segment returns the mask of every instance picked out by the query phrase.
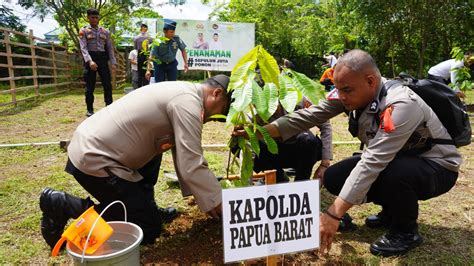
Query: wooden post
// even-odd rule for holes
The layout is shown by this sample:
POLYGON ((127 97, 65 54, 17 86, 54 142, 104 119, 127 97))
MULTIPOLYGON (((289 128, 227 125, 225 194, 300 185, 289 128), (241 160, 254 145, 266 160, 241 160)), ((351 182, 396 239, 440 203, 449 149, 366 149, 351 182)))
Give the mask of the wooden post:
POLYGON ((55 85, 54 84, 55 90, 56 91, 58 91, 58 88, 56 84, 58 83, 57 80, 57 71, 56 56, 55 47, 54 43, 51 42, 50 44, 51 44, 52 57, 53 67, 53 81, 55 85))
POLYGON ((38 74, 36 56, 36 51, 35 47, 34 40, 33 30, 30 29, 29 33, 30 43, 32 66, 33 81, 35 93, 36 96, 40 96, 39 95, 38 74))
MULTIPOLYGON (((264 171, 265 175, 265 184, 267 185, 276 184, 276 170, 270 170, 268 171, 264 171)), ((278 255, 271 255, 266 258, 266 265, 269 266, 276 266, 278 261, 278 255)))
POLYGON ((11 93, 12 97, 12 102, 15 106, 16 104, 16 90, 14 76, 13 62, 12 57, 12 53, 10 41, 10 34, 9 32, 5 30, 4 33, 4 38, 6 47, 7 57, 7 62, 10 81, 9 79, 11 93))

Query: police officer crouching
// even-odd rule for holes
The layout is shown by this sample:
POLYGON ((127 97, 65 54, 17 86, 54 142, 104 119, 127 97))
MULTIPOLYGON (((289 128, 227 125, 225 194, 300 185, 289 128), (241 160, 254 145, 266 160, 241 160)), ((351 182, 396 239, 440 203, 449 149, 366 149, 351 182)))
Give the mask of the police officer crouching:
POLYGON ((114 54, 112 43, 109 31, 99 25, 99 14, 98 10, 92 8, 87 10, 87 17, 90 24, 81 28, 79 35, 79 40, 81 52, 84 60, 84 66, 85 68, 84 77, 86 84, 85 99, 87 107, 87 111, 86 116, 90 116, 94 114, 94 110, 93 106, 94 100, 94 94, 97 72, 99 73, 104 91, 104 100, 106 105, 110 105, 113 101, 112 94, 111 75, 108 64, 109 59, 112 67, 112 71, 115 71, 116 60, 114 54))
MULTIPOLYGON (((351 112, 350 132, 359 139, 366 147, 361 154, 353 156, 330 166, 324 173, 324 185, 329 192, 338 196, 320 217, 320 229, 321 251, 329 251, 342 217, 352 206, 369 202, 382 206, 382 212, 367 219, 365 224, 369 227, 385 227, 389 231, 370 244, 370 252, 376 255, 388 256, 401 255, 420 245, 424 240, 418 232, 418 201, 436 197, 447 192, 455 185, 462 158, 454 145, 430 143, 420 140, 425 139, 434 139, 451 140, 449 133, 431 108, 419 96, 406 86, 391 87, 388 91, 385 87, 386 80, 382 76, 374 60, 367 52, 360 50, 352 50, 339 58, 334 73, 334 83, 337 88, 329 93, 327 100, 305 109, 298 110, 289 115, 284 116, 265 126, 272 137, 280 137, 285 140, 307 128, 321 124, 343 112, 351 112)), ((235 130, 233 135, 238 136, 246 134, 241 130, 235 130)))

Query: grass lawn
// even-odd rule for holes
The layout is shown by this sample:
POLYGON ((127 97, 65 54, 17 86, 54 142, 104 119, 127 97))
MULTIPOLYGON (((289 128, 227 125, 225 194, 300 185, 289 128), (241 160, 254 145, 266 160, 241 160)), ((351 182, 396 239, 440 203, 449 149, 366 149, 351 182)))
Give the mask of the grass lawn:
MULTIPOLYGON (((384 232, 364 227, 364 218, 379 211, 379 207, 372 204, 357 206, 349 210, 359 230, 349 233, 338 233, 329 255, 319 256, 313 251, 285 255, 280 258, 287 264, 315 263, 320 264, 459 264, 466 265, 474 263, 474 166, 474 144, 460 149, 464 160, 456 186, 449 192, 432 200, 420 202, 419 224, 421 233, 425 238, 424 244, 403 257, 381 258, 370 254, 368 245, 384 232)), ((67 159, 67 154, 56 145, 0 148, 0 264, 53 263, 72 263, 71 259, 63 252, 57 258, 51 258, 49 248, 41 237, 39 227, 41 212, 38 205, 40 192, 45 187, 51 187, 84 197, 88 195, 76 181, 63 170, 67 159)), ((223 264, 222 230, 221 222, 205 217, 190 200, 182 198, 178 186, 161 177, 156 187, 156 200, 160 206, 173 206, 179 209, 180 215, 174 222, 166 226, 162 235, 154 245, 141 247, 141 263, 174 263, 183 264, 200 263, 223 264)), ((0 114, 0 144, 59 141, 70 138, 77 125, 85 119, 85 104, 82 90, 74 90, 67 93, 40 99, 34 102, 24 103, 15 108, 4 108, 0 114)), ((202 144, 218 144, 227 143, 231 129, 225 129, 223 124, 211 122, 205 125, 202 144)), ((206 151, 205 155, 212 170, 219 175, 224 175, 227 156, 227 151, 206 151)), ((347 132, 347 118, 342 115, 332 120, 335 141, 354 140, 347 132)), ((358 145, 335 145, 334 150, 335 161, 345 158, 358 149, 358 145)), ((166 153, 162 165, 162 170, 174 171, 170 152, 166 153)), ((322 209, 332 202, 333 197, 323 189, 321 193, 322 209)), ((95 109, 103 108, 103 95, 97 91, 95 109)), ((469 91, 468 102, 474 102, 474 95, 469 91)), ((114 99, 124 96, 118 91, 114 91, 114 99)))

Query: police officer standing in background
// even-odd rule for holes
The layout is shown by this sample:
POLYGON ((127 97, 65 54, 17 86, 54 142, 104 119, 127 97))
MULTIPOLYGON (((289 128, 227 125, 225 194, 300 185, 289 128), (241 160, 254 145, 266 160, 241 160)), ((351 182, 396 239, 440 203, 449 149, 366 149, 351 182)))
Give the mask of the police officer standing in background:
POLYGON ((96 80, 96 73, 98 72, 100 76, 104 91, 104 100, 106 105, 110 105, 113 101, 112 95, 111 74, 109 69, 108 62, 110 60, 113 73, 115 70, 116 61, 114 53, 109 31, 104 28, 99 26, 99 14, 98 10, 92 8, 87 10, 87 17, 90 24, 81 28, 79 35, 80 48, 84 61, 85 70, 84 77, 86 84, 86 90, 85 94, 87 109, 86 117, 94 114, 94 110, 93 106, 94 100, 94 92, 96 80))
MULTIPOLYGON (((151 53, 152 60, 157 59, 160 61, 158 63, 153 61, 154 68, 155 70, 154 74, 155 82, 168 81, 176 81, 177 77, 177 69, 178 63, 176 59, 176 54, 178 49, 180 50, 183 58, 184 64, 184 71, 187 72, 188 70, 187 53, 185 49, 186 47, 185 43, 181 40, 179 36, 175 35, 175 31, 177 23, 175 21, 168 19, 164 19, 164 24, 163 29, 164 35, 168 40, 162 43, 158 46, 153 46, 151 53)), ((150 69, 152 65, 148 64, 146 75, 147 80, 151 77, 150 69)))
POLYGON ((140 30, 140 34, 134 38, 134 47, 138 52, 138 58, 137 62, 138 72, 138 87, 141 87, 149 84, 149 80, 145 78, 145 68, 144 70, 146 59, 147 61, 147 55, 143 52, 146 52, 148 48, 148 44, 150 44, 153 40, 149 35, 147 31, 148 31, 148 26, 145 24, 141 24, 140 30))

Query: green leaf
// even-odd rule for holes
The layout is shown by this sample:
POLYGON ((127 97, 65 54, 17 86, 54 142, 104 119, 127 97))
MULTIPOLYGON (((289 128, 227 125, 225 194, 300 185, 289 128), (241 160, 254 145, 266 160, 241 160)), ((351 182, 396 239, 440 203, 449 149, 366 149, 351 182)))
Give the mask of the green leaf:
POLYGON ((268 114, 268 118, 269 118, 274 114, 278 107, 279 102, 278 97, 278 90, 277 86, 273 83, 266 83, 263 89, 264 97, 267 103, 268 109, 267 107, 268 114))
POLYGON ((244 128, 246 132, 249 137, 249 141, 252 148, 256 155, 259 156, 260 152, 260 149, 258 139, 256 134, 253 130, 253 129, 249 127, 246 127, 244 128))
POLYGON ((265 83, 271 83, 278 84, 278 77, 280 73, 278 65, 276 61, 273 56, 270 55, 264 48, 259 45, 258 56, 258 64, 262 78, 265 83))
POLYGON ((242 88, 236 88, 233 93, 231 97, 235 99, 231 106, 238 112, 244 111, 247 107, 252 101, 252 88, 254 80, 252 79, 255 77, 255 73, 248 75, 248 80, 244 85, 242 88))
POLYGON ((229 111, 226 120, 226 125, 228 125, 232 124, 236 125, 240 124, 238 120, 239 112, 238 113, 232 105, 231 105, 229 109, 229 111))
POLYGON ((264 95, 264 92, 260 86, 254 81, 253 83, 252 90, 252 102, 254 105, 258 115, 266 122, 269 118, 268 113, 267 102, 264 95))
POLYGON ((267 146, 269 152, 273 154, 277 154, 278 152, 278 148, 277 144, 273 138, 271 137, 269 133, 264 127, 257 125, 257 128, 258 130, 262 135, 267 146))
POLYGON ((286 111, 291 112, 295 109, 295 107, 299 100, 299 96, 297 91, 296 89, 293 85, 290 78, 288 76, 284 75, 280 75, 279 78, 279 82, 280 86, 279 91, 279 96, 280 102, 282 106, 286 111))
POLYGON ((248 185, 249 183, 249 178, 251 178, 253 174, 253 155, 251 151, 246 144, 242 150, 242 154, 243 158, 242 157, 241 176, 241 184, 244 185, 248 185))
POLYGON ((222 114, 217 114, 210 116, 209 119, 227 119, 227 116, 222 114))
POLYGON ((249 72, 255 70, 257 59, 257 54, 258 48, 256 47, 251 50, 239 60, 232 70, 228 87, 228 91, 237 90, 235 89, 241 88, 245 84, 246 84, 249 78, 249 72))
POLYGON ((321 84, 317 83, 305 75, 301 73, 299 73, 295 71, 289 70, 289 73, 291 73, 291 81, 296 88, 298 90, 314 104, 318 104, 319 100, 324 97, 324 88, 321 84))

